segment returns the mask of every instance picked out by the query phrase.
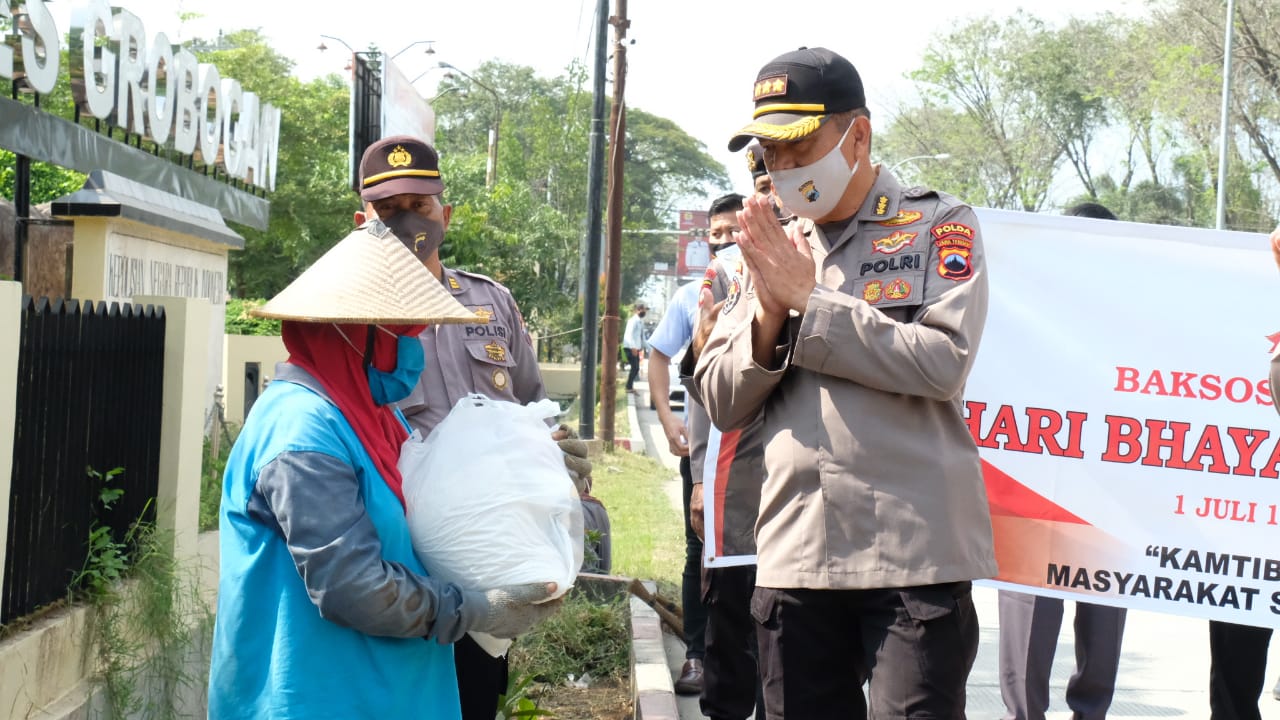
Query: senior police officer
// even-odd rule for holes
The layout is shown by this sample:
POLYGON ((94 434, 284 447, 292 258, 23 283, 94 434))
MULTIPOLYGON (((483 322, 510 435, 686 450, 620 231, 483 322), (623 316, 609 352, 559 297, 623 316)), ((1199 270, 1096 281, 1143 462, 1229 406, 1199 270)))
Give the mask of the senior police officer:
MULTIPOLYGON (((460 399, 474 392, 495 399, 526 404, 546 397, 533 349, 514 298, 507 288, 487 276, 444 267, 438 254, 453 211, 444 201, 437 152, 428 144, 412 136, 391 136, 373 143, 362 156, 360 190, 368 212, 387 225, 441 283, 455 300, 488 320, 484 325, 431 325, 419 336, 425 353, 425 369, 411 395, 399 404, 410 424, 426 437, 460 399)), ((493 720, 499 695, 507 691, 507 659, 491 657, 466 635, 455 644, 455 661, 464 720, 493 720)), ((566 454, 566 466, 581 488, 591 469, 583 442, 568 437, 563 427, 553 434, 566 454)))
POLYGON ((745 289, 730 295, 694 372, 713 420, 722 430, 743 427, 763 411, 765 476, 756 531, 758 566, 751 611, 757 623, 767 716, 772 719, 869 717, 880 718, 920 717, 965 718, 965 682, 977 652, 978 632, 969 581, 996 574, 991 528, 977 450, 964 421, 962 392, 984 327, 988 296, 982 241, 974 212, 955 198, 924 188, 904 188, 890 172, 870 162, 872 132, 860 76, 848 60, 822 47, 785 53, 762 67, 753 88, 754 120, 731 139, 731 151, 758 137, 777 196, 788 210, 803 219, 783 229, 766 198, 752 197, 743 212, 739 244, 749 271, 745 289), (869 680, 869 699, 855 689, 869 680))

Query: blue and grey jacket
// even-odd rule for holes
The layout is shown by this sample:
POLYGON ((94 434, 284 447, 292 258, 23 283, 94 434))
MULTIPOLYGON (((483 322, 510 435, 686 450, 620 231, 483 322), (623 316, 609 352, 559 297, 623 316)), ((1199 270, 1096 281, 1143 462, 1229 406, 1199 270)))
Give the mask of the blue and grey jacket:
POLYGON ((402 504, 381 477, 351 426, 315 379, 298 367, 282 363, 273 382, 253 408, 230 455, 224 481, 220 519, 221 571, 209 693, 209 718, 458 718, 460 714, 452 645, 486 609, 464 600, 459 587, 429 578, 413 552, 402 504))

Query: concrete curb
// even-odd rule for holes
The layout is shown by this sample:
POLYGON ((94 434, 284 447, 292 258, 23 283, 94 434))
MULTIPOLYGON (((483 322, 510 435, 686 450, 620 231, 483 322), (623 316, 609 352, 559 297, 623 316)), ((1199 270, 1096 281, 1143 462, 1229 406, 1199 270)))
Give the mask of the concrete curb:
MULTIPOLYGON (((629 601, 630 633, 631 637, 630 672, 633 707, 635 720, 679 720, 679 710, 665 650, 664 634, 658 614, 643 601, 631 594, 628 589, 629 578, 618 576, 580 573, 575 584, 578 590, 593 598, 604 599, 626 595, 629 601)), ((656 585, 651 581, 642 581, 650 593, 656 592, 656 585)))
POLYGON ((627 393, 627 414, 630 437, 625 439, 617 440, 617 444, 635 453, 646 454, 646 446, 643 434, 640 429, 640 423, 636 405, 639 393, 627 393))
MULTIPOLYGON (((664 648, 663 633, 659 617, 655 611, 638 598, 630 596, 632 648, 632 664, 631 673, 635 702, 635 719, 640 720, 678 720, 679 716, 676 699, 664 648)), ((652 592, 656 592, 656 586, 647 580, 644 585, 652 592)))

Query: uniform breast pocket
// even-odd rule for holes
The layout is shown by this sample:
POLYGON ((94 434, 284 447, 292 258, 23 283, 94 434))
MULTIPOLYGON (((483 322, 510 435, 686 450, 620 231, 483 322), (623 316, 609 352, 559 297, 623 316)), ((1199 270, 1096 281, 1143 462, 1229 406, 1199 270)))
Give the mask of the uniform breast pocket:
POLYGON ((467 348, 474 387, 477 392, 496 399, 515 400, 511 370, 515 363, 505 340, 490 339, 482 341, 472 341, 467 343, 467 348))
POLYGON ((921 270, 860 279, 856 282, 854 294, 885 314, 899 321, 909 320, 917 307, 922 304, 924 295, 925 272, 921 270))

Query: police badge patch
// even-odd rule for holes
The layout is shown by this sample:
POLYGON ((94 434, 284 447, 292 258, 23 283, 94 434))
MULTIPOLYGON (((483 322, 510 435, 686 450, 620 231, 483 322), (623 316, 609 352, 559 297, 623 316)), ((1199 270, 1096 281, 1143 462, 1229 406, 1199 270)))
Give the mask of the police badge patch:
POLYGON ((742 293, 741 282, 741 277, 735 275, 732 279, 730 285, 722 310, 722 315, 727 315, 738 302, 742 293))

